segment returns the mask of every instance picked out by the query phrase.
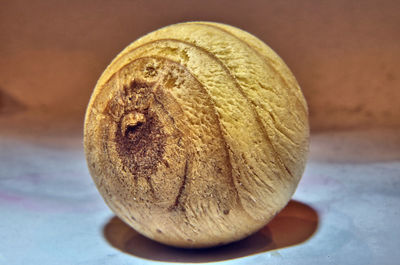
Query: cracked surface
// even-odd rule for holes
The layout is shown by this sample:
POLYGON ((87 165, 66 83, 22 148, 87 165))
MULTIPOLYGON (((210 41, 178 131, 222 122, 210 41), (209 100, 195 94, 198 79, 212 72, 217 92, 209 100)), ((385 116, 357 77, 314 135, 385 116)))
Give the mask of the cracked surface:
POLYGON ((290 71, 276 54, 254 37, 250 38, 246 33, 228 26, 212 23, 184 23, 160 29, 134 42, 118 55, 101 76, 95 89, 88 107, 85 123, 85 148, 90 172, 100 192, 111 209, 122 219, 144 235, 167 244, 184 247, 204 247, 225 244, 242 238, 258 230, 286 205, 294 191, 304 169, 308 144, 308 132, 307 109, 302 93, 290 71))

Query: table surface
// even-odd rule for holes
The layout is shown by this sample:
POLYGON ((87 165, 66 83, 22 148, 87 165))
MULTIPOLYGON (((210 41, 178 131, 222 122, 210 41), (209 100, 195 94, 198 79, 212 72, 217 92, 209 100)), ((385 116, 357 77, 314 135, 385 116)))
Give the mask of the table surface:
POLYGON ((400 230, 398 225, 400 218, 400 129, 358 130, 339 132, 312 133, 309 159, 305 173, 292 200, 284 210, 269 224, 256 234, 244 240, 220 248, 201 250, 182 250, 161 245, 143 237, 127 226, 108 209, 95 187, 88 172, 82 146, 82 129, 79 123, 69 121, 61 122, 36 121, 22 116, 0 118, 0 264, 141 264, 218 262, 220 264, 398 264, 400 257, 400 230))

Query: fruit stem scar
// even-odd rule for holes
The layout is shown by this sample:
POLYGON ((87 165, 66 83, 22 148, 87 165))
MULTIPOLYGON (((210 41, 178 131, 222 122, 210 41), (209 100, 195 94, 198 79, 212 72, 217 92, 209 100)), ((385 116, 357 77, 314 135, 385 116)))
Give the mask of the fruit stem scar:
POLYGON ((147 121, 144 114, 136 112, 135 112, 125 115, 122 121, 121 132, 122 135, 126 135, 126 133, 130 131, 134 131, 135 129, 147 121))

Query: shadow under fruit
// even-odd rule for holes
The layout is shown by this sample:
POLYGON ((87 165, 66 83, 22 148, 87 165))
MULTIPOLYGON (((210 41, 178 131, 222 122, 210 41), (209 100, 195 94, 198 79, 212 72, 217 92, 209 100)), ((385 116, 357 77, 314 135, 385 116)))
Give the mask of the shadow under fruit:
POLYGON ((111 218, 106 224, 103 229, 103 234, 108 243, 117 249, 125 253, 141 258, 158 261, 179 262, 190 262, 194 263, 218 261, 233 259, 257 254, 300 244, 311 238, 317 229, 319 222, 319 218, 315 209, 299 201, 291 200, 288 204, 270 223, 254 234, 240 241, 229 244, 224 246, 204 249, 183 249, 167 246, 146 238, 124 223, 117 217, 111 218))

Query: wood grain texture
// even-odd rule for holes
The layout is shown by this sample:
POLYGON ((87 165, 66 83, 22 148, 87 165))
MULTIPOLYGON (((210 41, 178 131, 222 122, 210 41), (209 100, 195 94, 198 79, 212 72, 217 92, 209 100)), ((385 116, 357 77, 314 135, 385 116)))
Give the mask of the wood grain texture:
POLYGON ((299 86, 287 66, 271 49, 256 38, 241 30, 226 25, 203 22, 191 22, 169 26, 144 36, 127 47, 114 59, 101 76, 95 88, 87 109, 84 135, 85 149, 90 172, 100 192, 111 209, 122 219, 145 236, 166 244, 182 247, 207 247, 225 244, 245 237, 261 228, 287 204, 293 194, 303 172, 308 148, 308 113, 307 106, 299 86))

